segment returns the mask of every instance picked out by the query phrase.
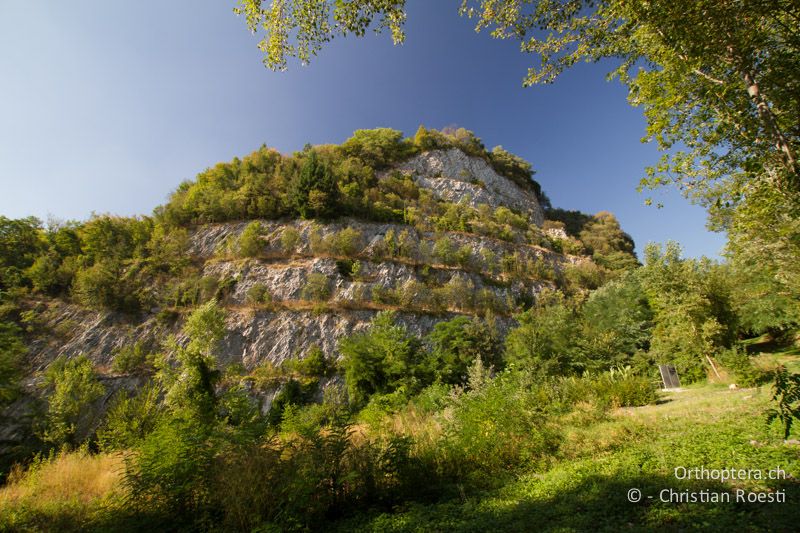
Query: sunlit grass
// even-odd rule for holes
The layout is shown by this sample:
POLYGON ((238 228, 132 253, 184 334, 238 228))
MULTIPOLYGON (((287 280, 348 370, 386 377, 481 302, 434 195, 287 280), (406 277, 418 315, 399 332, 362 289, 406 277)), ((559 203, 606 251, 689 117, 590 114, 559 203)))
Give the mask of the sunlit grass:
POLYGON ((54 457, 34 463, 27 471, 18 467, 12 472, 6 485, 0 489, 0 530, 15 530, 22 524, 29 526, 38 524, 37 530, 48 530, 52 528, 80 528, 81 523, 94 519, 114 498, 122 495, 121 480, 123 465, 121 456, 108 454, 92 455, 84 451, 58 453, 54 457))

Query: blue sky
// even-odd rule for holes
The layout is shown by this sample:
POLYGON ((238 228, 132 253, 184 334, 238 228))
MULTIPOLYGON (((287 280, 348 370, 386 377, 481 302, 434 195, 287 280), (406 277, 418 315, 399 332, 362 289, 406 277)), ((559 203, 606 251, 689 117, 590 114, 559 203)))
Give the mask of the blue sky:
POLYGON ((640 111, 629 107, 624 86, 604 80, 608 65, 580 65, 552 85, 522 89, 521 81, 533 58, 519 53, 515 44, 475 34, 470 21, 457 17, 458 0, 409 0, 406 45, 394 47, 388 35, 334 40, 307 68, 292 62, 289 73, 273 73, 262 66, 260 53, 241 19, 232 14, 233 0, 193 0, 114 2, 87 0, 36 2, 4 0, 0 6, 0 212, 9 217, 33 216, 83 220, 92 213, 149 214, 179 183, 215 163, 247 154, 263 143, 289 153, 308 143, 339 143, 359 128, 392 127, 412 135, 419 124, 439 128, 453 124, 473 130, 489 148, 499 144, 532 162, 540 182, 555 206, 589 212, 614 211, 641 251, 647 241, 681 241, 688 256, 718 255, 725 237, 705 230, 705 212, 670 190, 656 195, 665 208, 644 207, 644 196, 634 191, 645 166, 659 157, 654 146, 639 143, 646 127, 640 111))

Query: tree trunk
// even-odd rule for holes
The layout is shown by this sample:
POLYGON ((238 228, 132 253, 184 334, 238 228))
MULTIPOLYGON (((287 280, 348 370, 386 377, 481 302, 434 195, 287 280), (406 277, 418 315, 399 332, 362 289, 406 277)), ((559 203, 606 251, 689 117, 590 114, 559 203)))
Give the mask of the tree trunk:
POLYGON ((789 171, 789 184, 795 188, 798 184, 798 175, 800 171, 797 160, 787 139, 780 129, 772 111, 762 95, 752 72, 744 70, 742 74, 750 99, 756 107, 759 118, 769 134, 771 136, 776 147, 782 154, 785 165, 789 171))

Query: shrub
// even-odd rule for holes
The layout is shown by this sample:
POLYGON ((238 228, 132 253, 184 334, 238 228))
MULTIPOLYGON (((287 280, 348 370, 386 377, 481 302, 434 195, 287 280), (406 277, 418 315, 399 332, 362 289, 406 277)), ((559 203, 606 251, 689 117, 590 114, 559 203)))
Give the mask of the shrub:
POLYGON ((302 291, 302 296, 304 299, 318 301, 325 301, 329 299, 331 295, 330 281, 327 275, 320 273, 309 273, 306 283, 302 291))
POLYGON ((408 229, 403 229, 399 234, 397 238, 397 252, 400 257, 413 258, 417 255, 417 241, 408 229))
POLYGON ((262 237, 263 233, 263 228, 260 222, 254 221, 247 225, 239 237, 238 242, 238 247, 239 255, 243 257, 255 257, 260 253, 263 247, 262 237))
POLYGON ((133 395, 122 391, 116 396, 107 413, 104 421, 97 434, 99 448, 104 451, 127 450, 136 446, 153 431, 160 421, 163 411, 160 401, 161 389, 150 382, 133 395))
POLYGON ((256 282, 247 290, 246 297, 246 301, 251 305, 269 305, 273 300, 268 288, 265 284, 256 282))
POLYGON ((406 308, 424 305, 424 293, 428 291, 425 285, 413 279, 410 279, 397 289, 398 300, 400 305, 406 308))
POLYGON ((582 315, 580 337, 581 350, 585 353, 587 369, 594 371, 606 370, 613 366, 628 365, 637 351, 646 351, 649 347, 652 325, 653 314, 639 281, 635 275, 624 275, 620 279, 608 283, 590 294, 581 310, 582 315))
POLYGON ((337 271, 341 276, 347 278, 352 277, 353 273, 353 269, 355 262, 354 260, 347 259, 343 260, 336 260, 337 271))
POLYGON ((446 284, 438 288, 434 291, 439 300, 448 308, 466 310, 474 308, 475 287, 473 281, 463 275, 454 275, 446 284))
POLYGON ((72 289, 74 297, 83 305, 93 308, 100 309, 106 308, 121 311, 134 311, 138 309, 139 303, 134 292, 134 288, 121 263, 113 259, 99 261, 90 267, 78 271, 74 280, 72 289))
POLYGON ((751 387, 759 385, 769 379, 768 374, 755 366, 747 353, 743 350, 736 347, 721 350, 717 357, 720 363, 727 369, 733 372, 737 384, 744 387, 751 387))
POLYGON ((207 427, 190 418, 166 417, 160 421, 138 446, 135 453, 127 456, 125 462, 124 484, 131 496, 131 504, 136 507, 171 513, 178 520, 193 516, 198 522, 209 499, 209 489, 208 485, 215 448, 214 443, 208 439, 209 431, 207 427))
POLYGON ((792 373, 791 375, 787 370, 785 366, 781 365, 775 369, 774 374, 773 395, 772 400, 776 405, 767 411, 767 422, 772 423, 775 419, 780 420, 784 430, 784 439, 788 439, 791 433, 792 427, 795 421, 800 419, 800 374, 792 373))
POLYGON ((253 381, 255 386, 260 389, 265 390, 273 389, 279 385, 285 377, 285 370, 281 367, 276 365, 269 360, 265 360, 250 373, 250 377, 253 381))
POLYGON ((555 449, 557 444, 556 434, 549 426, 542 397, 528 375, 520 372, 504 372, 493 379, 488 379, 480 372, 473 372, 484 376, 470 381, 470 389, 451 400, 452 415, 445 420, 445 439, 441 446, 448 467, 463 475, 476 470, 484 476, 490 477, 499 471, 505 471, 533 463, 555 449))
POLYGON ((341 339, 339 343, 339 351, 343 357, 343 365, 350 400, 353 405, 363 406, 371 395, 377 393, 381 394, 390 393, 403 387, 410 393, 426 380, 425 371, 420 364, 423 353, 421 344, 418 338, 408 334, 406 328, 396 323, 394 312, 381 312, 376 315, 367 331, 341 339))
POLYGON ((225 332, 225 313, 213 300, 199 307, 187 319, 182 332, 190 339, 184 347, 173 341, 170 346, 177 364, 170 364, 163 358, 157 360, 158 373, 156 377, 165 390, 165 403, 172 412, 207 423, 215 417, 217 405, 217 399, 215 387, 221 376, 214 353, 225 332))
POLYGON ((390 286, 376 285, 371 288, 371 299, 375 302, 388 305, 395 305, 399 303, 401 299, 401 293, 396 289, 390 286))
POLYGON ((403 140, 402 132, 387 128, 379 128, 371 130, 356 130, 351 138, 346 141, 341 145, 341 149, 347 156, 356 157, 375 169, 385 168, 406 157, 409 153, 410 144, 403 140))
POLYGON ((522 368, 549 375, 561 375, 568 374, 574 370, 578 362, 574 344, 576 323, 573 311, 564 303, 558 292, 540 294, 540 303, 535 307, 519 315, 518 320, 520 325, 508 333, 506 340, 506 359, 522 368))
POLYGON ((91 405, 105 393, 105 389, 99 381, 90 359, 83 355, 69 359, 62 355, 52 362, 45 372, 45 383, 50 389, 47 399, 47 408, 42 435, 42 439, 57 446, 64 444, 74 447, 94 432, 97 421, 97 412, 91 405))
POLYGON ((358 230, 352 227, 348 227, 328 236, 326 240, 326 247, 329 252, 335 255, 350 257, 354 257, 360 253, 363 247, 363 234, 358 230))
POLYGON ((592 381, 592 387, 598 406, 614 408, 643 406, 654 403, 658 398, 658 393, 655 384, 649 379, 643 376, 637 376, 632 373, 629 366, 621 369, 615 368, 603 374, 592 381))
POLYGON ((446 235, 436 240, 433 247, 433 253, 436 258, 443 263, 449 265, 456 263, 456 246, 446 235))
POLYGON ((300 236, 299 232, 295 229, 291 227, 285 227, 281 234, 280 241, 281 248, 284 253, 293 253, 300 242, 300 236))
POLYGON ((69 280, 62 277, 59 272, 60 262, 58 255, 54 252, 40 255, 24 273, 30 279, 34 289, 44 293, 55 293, 59 289, 67 288, 69 280))
POLYGON ((458 317, 451 320, 437 323, 432 332, 428 335, 427 340, 431 348, 431 356, 429 362, 431 371, 438 381, 448 384, 465 384, 467 377, 467 369, 474 363, 476 359, 480 359, 486 367, 498 367, 501 363, 500 358, 501 346, 500 337, 492 321, 483 321, 476 318, 458 317))
POLYGON ((456 263, 460 266, 467 269, 470 265, 472 260, 472 248, 468 245, 465 244, 458 248, 455 254, 454 259, 456 263))
POLYGON ((445 148, 450 144, 448 140, 443 134, 436 130, 430 130, 421 125, 420 125, 413 139, 413 145, 421 152, 445 148))
POLYGON ((143 342, 138 341, 132 344, 127 344, 114 350, 112 353, 113 360, 112 365, 112 370, 117 373, 126 374, 143 371, 151 367, 151 361, 149 361, 148 353, 143 342))
MULTIPOLYGON (((310 387, 304 385, 297 380, 290 378, 283 385, 273 399, 270 408, 267 418, 268 423, 272 426, 279 426, 286 410, 290 406, 297 406, 305 404, 310 400, 311 392, 310 387)), ((312 384, 315 388, 316 383, 312 384)))
POLYGON ((592 290, 599 288, 604 282, 606 278, 606 272, 594 262, 586 260, 579 263, 567 265, 564 270, 564 276, 566 279, 568 287, 575 291, 581 289, 592 290))
POLYGON ((525 190, 533 190, 539 199, 541 196, 541 187, 532 178, 534 173, 531 164, 521 158, 507 151, 500 146, 496 146, 491 152, 489 158, 492 166, 498 173, 512 180, 519 186, 525 190))
POLYGON ((299 174, 291 183, 288 196, 290 204, 299 215, 304 218, 321 217, 325 218, 334 216, 338 208, 338 188, 332 168, 325 162, 320 160, 316 151, 312 149, 305 158, 299 174))
POLYGON ((19 391, 19 379, 21 375, 21 370, 20 365, 22 356, 26 353, 27 350, 22 340, 22 331, 16 324, 9 322, 0 322, 0 406, 10 402, 15 399, 19 391))
POLYGON ((305 378, 321 378, 329 375, 333 369, 332 364, 328 361, 323 352, 317 345, 312 345, 305 356, 300 359, 290 359, 283 363, 287 371, 296 373, 305 378))

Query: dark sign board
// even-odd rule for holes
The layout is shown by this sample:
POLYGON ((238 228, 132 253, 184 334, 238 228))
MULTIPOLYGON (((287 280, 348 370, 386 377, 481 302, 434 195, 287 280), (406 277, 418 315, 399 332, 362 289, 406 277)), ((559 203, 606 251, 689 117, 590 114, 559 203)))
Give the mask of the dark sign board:
POLYGON ((659 365, 660 372, 665 389, 675 389, 680 388, 680 383, 678 375, 676 370, 673 365, 659 365))

